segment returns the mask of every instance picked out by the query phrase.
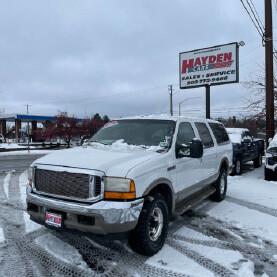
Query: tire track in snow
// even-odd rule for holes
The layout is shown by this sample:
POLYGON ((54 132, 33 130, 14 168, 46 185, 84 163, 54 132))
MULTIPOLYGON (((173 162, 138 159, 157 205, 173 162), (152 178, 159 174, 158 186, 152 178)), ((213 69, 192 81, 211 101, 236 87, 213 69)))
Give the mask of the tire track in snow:
POLYGON ((277 217, 277 210, 267 207, 257 204, 256 204, 242 200, 226 196, 226 200, 233 203, 237 204, 244 207, 258 211, 262 213, 264 213, 272 216, 277 217))
MULTIPOLYGON (((204 242, 203 246, 204 245, 221 248, 219 247, 231 250, 238 251, 250 260, 256 263, 259 262, 263 262, 270 271, 276 272, 277 266, 277 261, 273 259, 273 254, 276 253, 276 247, 272 247, 269 251, 265 248, 256 247, 248 243, 243 240, 238 240, 232 235, 228 233, 228 231, 232 232, 237 231, 227 224, 223 223, 219 223, 216 219, 211 222, 207 222, 207 220, 213 220, 212 216, 205 219, 201 219, 202 223, 201 225, 197 224, 187 224, 186 227, 191 229, 204 235, 213 237, 219 240, 220 242, 215 241, 213 246, 213 242, 211 241, 204 242), (224 232, 224 229, 227 229, 227 232, 224 232)), ((181 236, 179 239, 182 240, 187 240, 181 236)), ((248 238, 252 239, 251 238, 248 234, 248 238)), ((196 243, 197 241, 193 242, 196 243)))
MULTIPOLYGON (((137 273, 142 276, 162 276, 166 277, 170 276, 183 277, 189 277, 189 275, 180 274, 172 271, 159 268, 145 264, 145 262, 148 258, 137 254, 131 251, 126 250, 121 243, 117 243, 110 241, 104 240, 96 237, 92 240, 97 243, 100 247, 96 247, 94 243, 89 243, 87 239, 72 234, 66 233, 56 233, 56 236, 62 240, 70 244, 79 250, 80 254, 84 257, 85 260, 91 257, 95 259, 96 256, 99 259, 116 262, 118 266, 113 269, 117 272, 119 276, 129 276, 128 272, 129 273, 133 271, 135 276, 137 271, 137 273), (122 272, 122 268, 128 268, 127 275, 122 272)), ((105 271, 103 274, 106 276, 105 271)))
POLYGON ((211 260, 194 251, 183 245, 181 245, 174 239, 169 237, 166 242, 172 247, 183 254, 190 258, 196 262, 210 271, 214 272, 216 276, 228 277, 235 276, 233 272, 219 264, 218 264, 211 260))

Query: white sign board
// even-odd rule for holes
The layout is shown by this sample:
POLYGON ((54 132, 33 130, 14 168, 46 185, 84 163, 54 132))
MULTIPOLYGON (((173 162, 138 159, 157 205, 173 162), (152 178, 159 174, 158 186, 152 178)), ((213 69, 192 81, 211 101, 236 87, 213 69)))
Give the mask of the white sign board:
POLYGON ((230 83, 235 83, 239 82, 238 50, 238 43, 232 43, 218 46, 181 53, 179 54, 180 88, 184 89, 203 86, 210 85, 218 85, 230 83))

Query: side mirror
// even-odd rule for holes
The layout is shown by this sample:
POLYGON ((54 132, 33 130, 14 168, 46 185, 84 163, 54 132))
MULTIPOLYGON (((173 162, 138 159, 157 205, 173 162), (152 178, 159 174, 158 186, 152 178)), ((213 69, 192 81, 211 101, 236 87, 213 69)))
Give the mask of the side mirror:
POLYGON ((192 141, 191 139, 190 146, 190 157, 193 158, 202 158, 203 154, 203 145, 201 141, 202 140, 197 139, 193 139, 192 141))
POLYGON ((180 145, 176 145, 176 157, 179 158, 186 157, 197 158, 201 158, 203 155, 203 145, 201 141, 197 139, 192 139, 194 140, 191 140, 188 146, 180 145))

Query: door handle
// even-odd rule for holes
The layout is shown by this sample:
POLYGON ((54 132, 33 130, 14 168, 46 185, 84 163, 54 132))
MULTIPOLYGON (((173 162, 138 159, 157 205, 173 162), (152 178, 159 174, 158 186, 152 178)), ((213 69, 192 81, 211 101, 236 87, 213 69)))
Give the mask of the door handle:
POLYGON ((167 171, 171 171, 176 169, 176 165, 170 167, 169 168, 168 166, 167 171))

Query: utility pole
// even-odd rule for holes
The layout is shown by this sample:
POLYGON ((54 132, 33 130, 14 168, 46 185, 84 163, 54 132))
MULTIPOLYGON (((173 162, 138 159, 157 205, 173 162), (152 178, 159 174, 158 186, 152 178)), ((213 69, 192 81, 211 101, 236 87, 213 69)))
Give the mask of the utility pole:
POLYGON ((169 85, 169 89, 170 99, 170 115, 173 116, 173 86, 171 85, 169 85))
MULTIPOLYGON (((27 131, 28 139, 28 153, 30 153, 30 141, 29 143, 30 138, 29 135, 30 137, 29 130, 29 119, 28 122, 28 127, 27 131)), ((28 104, 24 105, 27 107, 27 116, 29 113, 29 106, 32 106, 28 104)))
POLYGON ((266 144, 268 145, 269 138, 273 138, 275 129, 274 126, 274 97, 273 74, 273 46, 272 23, 272 0, 265 0, 265 32, 264 36, 265 44, 265 63, 266 71, 265 69, 266 81, 266 144))
POLYGON ((210 119, 210 85, 206 85, 205 88, 206 86, 206 119, 210 119))

